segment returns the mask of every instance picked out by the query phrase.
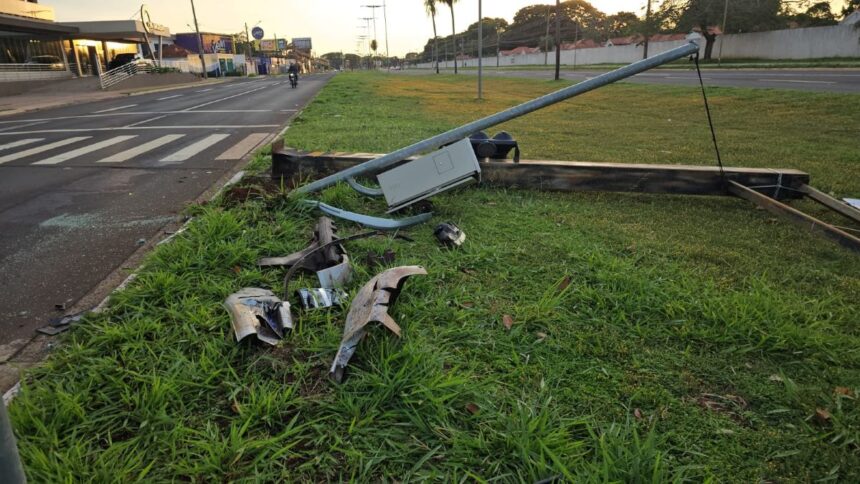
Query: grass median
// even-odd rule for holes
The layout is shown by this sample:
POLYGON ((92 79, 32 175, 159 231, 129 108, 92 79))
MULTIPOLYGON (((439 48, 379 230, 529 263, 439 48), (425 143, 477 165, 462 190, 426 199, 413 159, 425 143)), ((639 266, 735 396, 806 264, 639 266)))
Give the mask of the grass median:
MULTIPOLYGON (((437 247, 430 224, 407 231, 415 242, 375 238, 350 244, 356 273, 351 295, 376 272, 362 261, 368 251, 396 250, 396 265, 422 264, 430 274, 410 279, 391 313, 404 330, 402 340, 376 327, 359 347, 344 385, 333 384, 325 377, 340 341, 346 309, 301 313, 295 330, 278 349, 234 342, 222 300, 244 286, 279 289, 284 272, 257 268, 258 257, 291 253, 304 247, 318 215, 277 189, 244 191, 189 210, 197 217, 187 231, 151 254, 133 285, 114 296, 110 310, 78 325, 44 365, 29 374, 11 412, 30 481, 191 481, 472 480, 534 481, 558 475, 575 481, 758 480, 858 480, 860 370, 858 308, 860 258, 735 199, 598 193, 563 194, 481 187, 435 196, 435 222, 454 220, 469 236, 459 251, 437 247), (510 331, 502 323, 506 314, 514 321, 510 331)), ((558 87, 550 82, 495 79, 486 81, 487 101, 473 100, 474 78, 342 74, 335 77, 286 133, 288 144, 305 149, 384 152, 558 87)), ((713 159, 699 93, 694 89, 618 84, 507 124, 530 158, 625 162, 708 164, 713 159)), ((846 195, 860 191, 857 115, 860 97, 761 90, 712 89, 711 97, 727 165, 796 167, 811 172, 814 186, 846 195)), ((346 209, 378 213, 383 207, 340 185, 324 192, 319 198, 346 209)), ((362 229, 340 222, 342 236, 362 229)), ((306 276, 295 287, 314 283, 306 276)))

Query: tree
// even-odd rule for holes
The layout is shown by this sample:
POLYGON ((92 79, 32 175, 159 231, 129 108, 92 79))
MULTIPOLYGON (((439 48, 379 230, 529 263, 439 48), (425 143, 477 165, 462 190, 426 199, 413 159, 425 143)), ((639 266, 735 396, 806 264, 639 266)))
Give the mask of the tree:
MULTIPOLYGON (((710 59, 717 34, 712 28, 722 25, 727 0, 664 0, 657 13, 665 26, 676 30, 687 31, 699 29, 701 34, 706 40, 705 59, 710 59)), ((726 33, 768 30, 782 26, 783 20, 780 16, 783 0, 745 0, 731 2, 726 27, 726 33)))
POLYGON ((454 71, 456 75, 458 73, 457 60, 457 39, 455 23, 454 8, 454 4, 457 3, 457 0, 440 0, 449 7, 451 13, 452 27, 452 32, 454 44, 454 71))
POLYGON ((852 14, 855 10, 860 10, 860 0, 848 0, 846 5, 842 11, 842 17, 843 19, 848 16, 852 14))
POLYGON ((603 34, 606 38, 621 37, 632 35, 638 32, 641 21, 635 13, 631 12, 619 12, 616 14, 607 16, 604 22, 603 34))
POLYGON ((439 74, 439 60, 438 37, 436 25, 435 18, 437 12, 436 7, 437 0, 424 0, 425 9, 428 15, 431 16, 433 27, 434 38, 433 39, 434 44, 433 48, 434 52, 433 55, 433 59, 435 63, 436 73, 439 74))

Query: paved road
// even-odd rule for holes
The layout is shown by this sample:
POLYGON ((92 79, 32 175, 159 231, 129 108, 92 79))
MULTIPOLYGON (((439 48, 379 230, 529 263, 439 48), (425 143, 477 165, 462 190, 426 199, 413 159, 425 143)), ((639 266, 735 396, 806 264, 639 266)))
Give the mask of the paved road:
POLYGON ((154 237, 167 224, 175 220, 187 203, 193 201, 233 170, 245 155, 280 131, 288 120, 320 90, 330 76, 305 76, 295 91, 284 78, 262 78, 156 93, 0 118, 0 289, 0 345, 31 336, 34 330, 62 313, 53 309, 57 303, 70 305, 84 296, 139 248, 139 242, 154 237))
MULTIPOLYGON (((860 69, 704 69, 703 78, 707 86, 760 88, 789 89, 842 93, 851 93, 860 94, 860 69)), ((659 69, 639 74, 625 82, 688 86, 698 86, 698 79, 695 70, 669 69, 659 69)), ((492 76, 547 79, 553 79, 554 70, 530 70, 494 69, 485 70, 485 75, 492 76)), ((594 77, 607 71, 595 70, 584 70, 568 71, 562 70, 561 76, 566 79, 580 81, 594 77)), ((429 73, 429 70, 409 70, 404 72, 412 74, 429 73)), ((461 71, 476 76, 477 70, 470 69, 461 71)))

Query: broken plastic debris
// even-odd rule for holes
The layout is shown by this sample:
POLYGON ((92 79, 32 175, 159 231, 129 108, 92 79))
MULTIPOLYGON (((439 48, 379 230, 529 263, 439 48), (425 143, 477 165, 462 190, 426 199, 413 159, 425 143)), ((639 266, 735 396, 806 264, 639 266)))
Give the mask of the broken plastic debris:
POLYGON ((449 247, 458 247, 462 245, 466 238, 465 233, 454 224, 450 222, 439 224, 434 231, 434 235, 440 243, 449 247))
POLYGON ((312 288, 308 289, 299 289, 296 293, 304 309, 311 309, 326 308, 341 304, 348 299, 348 295, 344 291, 339 289, 319 288, 312 288))
POLYGON ((342 381, 347 364, 355 352, 358 344, 365 334, 367 325, 374 321, 380 323, 399 337, 402 330, 388 313, 388 309, 394 304, 407 278, 413 275, 427 275, 426 270, 419 266, 403 266, 386 270, 373 278, 363 286, 353 300, 346 320, 343 338, 341 344, 330 371, 332 378, 338 382, 342 381))
POLYGON ((345 255, 342 256, 343 262, 339 264, 317 272, 317 276, 320 282, 321 288, 331 289, 345 286, 351 279, 352 272, 348 257, 345 255))
POLYGON ((289 302, 282 301, 269 290, 257 288, 245 288, 228 297, 224 304, 229 313, 237 342, 255 333, 259 340, 271 345, 276 345, 280 339, 284 337, 286 330, 293 328, 293 324, 289 302))
POLYGON ((314 233, 309 246, 302 250, 284 257, 274 257, 261 259, 257 264, 264 267, 284 266, 288 267, 298 264, 300 269, 316 272, 333 266, 342 263, 342 257, 347 251, 339 244, 331 244, 339 239, 336 226, 332 220, 326 217, 320 217, 315 227, 314 233), (316 250, 327 245, 324 250, 316 250))

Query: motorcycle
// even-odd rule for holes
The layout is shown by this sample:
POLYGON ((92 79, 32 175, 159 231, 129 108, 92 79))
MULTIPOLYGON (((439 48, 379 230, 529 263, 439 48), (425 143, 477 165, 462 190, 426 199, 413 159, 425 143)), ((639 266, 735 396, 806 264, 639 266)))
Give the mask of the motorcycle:
POLYGON ((294 73, 289 73, 289 81, 292 88, 296 88, 298 84, 298 76, 294 73))

